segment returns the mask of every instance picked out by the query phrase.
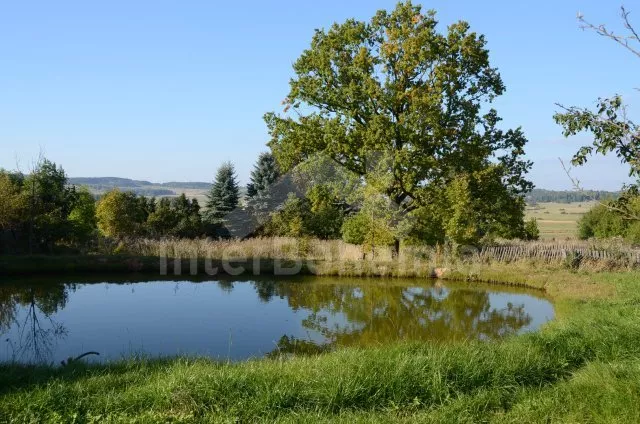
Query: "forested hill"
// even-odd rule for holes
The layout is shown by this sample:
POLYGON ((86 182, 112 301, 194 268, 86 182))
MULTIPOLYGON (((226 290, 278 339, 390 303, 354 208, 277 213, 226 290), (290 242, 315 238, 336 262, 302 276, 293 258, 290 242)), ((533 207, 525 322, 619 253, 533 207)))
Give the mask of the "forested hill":
MULTIPOLYGON (((133 191, 138 194, 150 196, 169 196, 192 190, 203 193, 209 190, 211 183, 205 182, 177 182, 155 183, 147 181, 115 177, 78 177, 76 178, 69 178, 69 183, 78 186, 85 186, 95 193, 102 193, 114 188, 118 188, 124 191, 133 191)), ((574 191, 558 191, 542 189, 534 189, 527 197, 527 203, 534 203, 552 202, 561 203, 584 202, 591 200, 601 200, 618 197, 620 192, 600 191, 595 191, 591 190, 582 192, 574 191)))
POLYGON ((592 200, 601 200, 617 198, 620 194, 619 192, 601 191, 588 190, 582 191, 559 191, 540 189, 533 189, 531 193, 527 196, 527 203, 539 203, 548 202, 563 203, 584 202, 592 200))
POLYGON ((152 185, 154 184, 148 181, 131 180, 133 179, 114 177, 99 177, 91 178, 79 177, 77 178, 69 178, 69 183, 75 185, 91 186, 116 187, 122 188, 125 187, 140 187, 152 185))
POLYGON ((135 180, 126 178, 112 177, 77 177, 75 178, 69 178, 69 183, 76 185, 84 185, 88 186, 97 185, 107 187, 135 187, 160 186, 170 188, 206 189, 210 189, 211 183, 205 182, 175 182, 157 183, 141 180, 135 180))
POLYGON ((177 182, 157 183, 141 180, 135 180, 126 178, 112 177, 77 177, 75 178, 69 178, 69 183, 73 185, 86 187, 95 194, 100 194, 115 188, 121 189, 123 191, 131 191, 137 194, 147 196, 171 196, 186 192, 190 195, 195 196, 201 195, 210 188, 211 183, 201 182, 177 182))

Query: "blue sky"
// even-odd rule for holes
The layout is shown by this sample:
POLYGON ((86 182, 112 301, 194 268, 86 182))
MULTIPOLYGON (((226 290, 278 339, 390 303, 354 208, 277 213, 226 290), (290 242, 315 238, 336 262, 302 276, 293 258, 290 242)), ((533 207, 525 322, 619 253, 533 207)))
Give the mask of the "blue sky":
MULTIPOLYGON (((26 0, 0 3, 0 167, 26 169, 41 149, 47 157, 63 165, 69 176, 115 176, 156 181, 210 181, 221 161, 234 161, 240 178, 244 182, 258 153, 264 150, 268 135, 261 115, 281 108, 280 103, 287 93, 292 63, 307 46, 315 28, 325 28, 351 17, 367 19, 380 8, 392 9, 397 2, 375 0, 303 2, 299 1, 256 2, 168 1, 51 2, 26 0)), ((598 97, 621 93, 632 107, 640 101, 638 74, 640 62, 620 47, 578 27, 575 14, 579 11, 589 20, 619 28, 619 4, 615 2, 564 0, 527 2, 506 1, 436 0, 422 3, 436 10, 442 27, 461 19, 469 21, 473 30, 486 35, 493 65, 499 68, 508 91, 494 104, 504 119, 504 128, 522 126, 529 140, 528 155, 536 164, 530 178, 541 188, 563 189, 571 186, 556 158, 569 158, 578 146, 589 141, 587 134, 567 142, 551 118, 558 102, 569 105, 593 106, 598 97)), ((588 188, 617 189, 625 179, 627 170, 614 158, 597 159, 575 173, 588 188)), ((628 0, 623 4, 632 11, 640 28, 640 0, 628 0)))

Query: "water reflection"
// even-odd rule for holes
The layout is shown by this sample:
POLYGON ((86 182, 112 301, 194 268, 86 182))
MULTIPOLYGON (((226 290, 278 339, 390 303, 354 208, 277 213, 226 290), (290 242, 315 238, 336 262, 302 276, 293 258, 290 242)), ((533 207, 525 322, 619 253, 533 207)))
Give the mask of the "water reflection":
POLYGON ((305 278, 298 281, 277 281, 159 282, 80 284, 0 284, 0 330, 6 345, 5 353, 0 350, 0 360, 17 360, 23 362, 53 362, 91 350, 99 350, 102 358, 114 359, 132 352, 154 355, 190 354, 242 360, 254 356, 292 354, 316 354, 340 346, 372 346, 399 340, 432 341, 472 338, 491 339, 534 329, 554 315, 550 303, 535 294, 437 283, 393 280, 339 280, 323 278, 305 278))
POLYGON ((49 361, 58 339, 64 338, 67 332, 63 324, 56 321, 53 317, 58 310, 64 308, 68 299, 68 290, 73 289, 73 285, 54 285, 47 286, 12 287, 0 286, 0 335, 14 327, 16 336, 6 339, 10 359, 14 361, 43 363, 49 361))
MULTIPOLYGON (((301 323, 306 329, 318 331, 325 339, 325 343, 342 346, 382 344, 393 340, 451 340, 471 338, 494 339, 516 333, 533 322, 531 314, 525 311, 525 304, 514 305, 508 302, 501 308, 492 307, 489 293, 485 291, 461 288, 451 290, 440 285, 425 287, 392 286, 373 283, 358 286, 327 284, 275 284, 271 282, 256 282, 257 294, 265 301, 274 296, 285 298, 293 310, 303 309, 311 312, 301 323), (338 315, 344 316, 344 320, 331 319, 338 315)), ((290 337, 281 340, 278 350, 290 351, 294 346, 290 337)), ((302 351, 310 348, 297 342, 302 351)))

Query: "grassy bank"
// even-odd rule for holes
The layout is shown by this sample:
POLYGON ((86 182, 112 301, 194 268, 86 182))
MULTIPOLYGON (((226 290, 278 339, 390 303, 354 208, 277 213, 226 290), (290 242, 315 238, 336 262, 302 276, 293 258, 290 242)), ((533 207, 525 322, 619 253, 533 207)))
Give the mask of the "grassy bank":
POLYGON ((221 275, 280 275, 303 274, 355 277, 441 277, 462 280, 476 280, 531 286, 530 280, 535 280, 535 287, 541 287, 540 278, 530 276, 532 270, 544 277, 547 271, 570 268, 575 270, 596 271, 629 270, 640 269, 640 250, 620 242, 573 241, 569 242, 512 242, 479 248, 444 246, 431 247, 403 246, 396 257, 390 247, 366 248, 336 240, 281 238, 260 238, 241 241, 215 241, 203 239, 187 240, 133 240, 120 246, 112 254, 65 256, 0 256, 0 276, 17 276, 40 275, 138 273, 149 275, 198 275, 203 277, 221 275))
MULTIPOLYGON (((553 294, 555 290, 555 281, 559 272, 565 272, 565 278, 571 280, 565 290, 584 290, 583 274, 596 273, 592 270, 583 270, 576 273, 566 273, 562 267, 537 261, 525 260, 508 263, 493 262, 485 263, 480 262, 443 259, 436 261, 423 260, 406 262, 394 261, 340 261, 259 259, 209 260, 199 259, 194 262, 190 260, 160 259, 156 257, 110 256, 60 256, 54 257, 0 257, 0 281, 11 281, 15 278, 66 276, 76 275, 88 277, 92 275, 101 276, 128 276, 163 279, 184 277, 190 279, 205 279, 233 277, 310 275, 343 277, 424 278, 438 278, 446 280, 473 282, 522 287, 548 291, 553 294)), ((612 287, 598 284, 587 289, 594 296, 598 296, 612 287)))
MULTIPOLYGON (((138 360, 101 365, 76 364, 63 368, 0 365, 0 421, 31 422, 196 422, 307 421, 378 422, 399 421, 470 422, 485 421, 508 422, 555 421, 586 422, 637 422, 640 418, 640 303, 639 272, 573 272, 552 266, 534 268, 523 263, 486 266, 477 265, 473 271, 478 278, 520 282, 545 289, 555 299, 558 319, 536 333, 511 338, 501 343, 399 344, 367 350, 347 349, 319 356, 257 360, 244 363, 230 364, 201 359, 138 360)), ((449 270, 465 274, 470 270, 449 270)))

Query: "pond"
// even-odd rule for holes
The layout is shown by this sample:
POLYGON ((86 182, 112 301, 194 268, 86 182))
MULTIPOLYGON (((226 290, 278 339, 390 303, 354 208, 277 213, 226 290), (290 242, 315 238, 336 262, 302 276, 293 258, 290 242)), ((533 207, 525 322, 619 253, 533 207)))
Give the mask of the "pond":
POLYGON ((85 357, 90 361, 112 360, 141 355, 148 357, 183 355, 233 360, 293 353, 299 354, 320 352, 342 346, 375 346, 399 340, 424 341, 471 339, 489 340, 533 330, 554 317, 553 305, 539 292, 496 286, 470 285, 428 280, 358 279, 303 277, 276 280, 268 279, 201 281, 119 281, 115 278, 102 278, 97 281, 73 278, 58 280, 17 280, 0 282, 0 361, 56 363, 89 351, 97 351, 101 355, 85 357))

